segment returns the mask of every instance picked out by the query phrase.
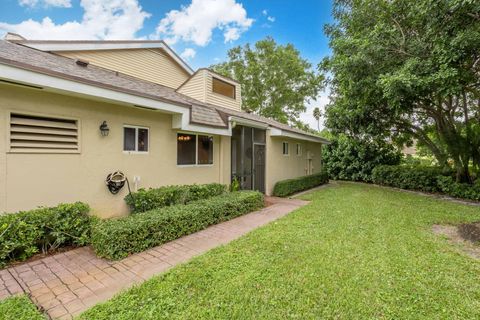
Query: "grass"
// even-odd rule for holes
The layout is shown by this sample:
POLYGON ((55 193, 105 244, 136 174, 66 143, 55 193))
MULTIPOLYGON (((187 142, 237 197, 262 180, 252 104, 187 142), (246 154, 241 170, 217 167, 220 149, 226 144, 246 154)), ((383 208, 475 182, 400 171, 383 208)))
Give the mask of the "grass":
POLYGON ((433 223, 453 224, 480 220, 480 208, 473 207, 379 187, 358 184, 342 183, 305 196, 311 203, 284 218, 257 230, 228 245, 214 250, 149 281, 122 293, 106 303, 98 305, 82 314, 82 319, 202 319, 206 318, 253 319, 315 318, 356 319, 374 318, 393 319, 480 319, 480 263, 466 256, 445 240, 432 234, 430 230, 433 223))
POLYGON ((36 306, 32 303, 28 297, 22 295, 18 296, 10 297, 4 300, 0 301, 0 319, 9 320, 47 320, 38 310, 36 306))

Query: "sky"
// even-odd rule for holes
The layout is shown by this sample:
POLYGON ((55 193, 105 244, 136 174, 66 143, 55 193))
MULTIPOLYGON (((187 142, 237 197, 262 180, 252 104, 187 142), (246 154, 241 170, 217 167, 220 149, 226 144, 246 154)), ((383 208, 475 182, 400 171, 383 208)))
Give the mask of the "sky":
MULTIPOLYGON (((300 51, 301 55, 315 66, 326 56, 330 54, 328 40, 323 32, 323 26, 333 21, 331 14, 332 0, 167 0, 0 0, 0 38, 7 31, 18 33, 28 39, 44 39, 73 40, 96 39, 100 40, 137 39, 164 40, 194 69, 225 61, 228 50, 236 46, 252 43, 271 35, 280 44, 291 43, 300 51)), ((307 111, 300 118, 314 129, 318 125, 312 115, 313 108, 317 106, 323 108, 328 102, 327 92, 323 92, 316 100, 306 104, 307 111)))

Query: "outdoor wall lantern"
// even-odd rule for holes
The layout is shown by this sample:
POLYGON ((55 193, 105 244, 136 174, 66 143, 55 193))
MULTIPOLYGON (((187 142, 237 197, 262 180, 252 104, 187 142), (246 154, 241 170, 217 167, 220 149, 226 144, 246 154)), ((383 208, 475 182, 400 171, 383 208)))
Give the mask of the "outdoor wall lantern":
POLYGON ((103 122, 100 126, 99 128, 102 136, 108 136, 109 134, 110 129, 109 128, 106 121, 103 121, 103 122))

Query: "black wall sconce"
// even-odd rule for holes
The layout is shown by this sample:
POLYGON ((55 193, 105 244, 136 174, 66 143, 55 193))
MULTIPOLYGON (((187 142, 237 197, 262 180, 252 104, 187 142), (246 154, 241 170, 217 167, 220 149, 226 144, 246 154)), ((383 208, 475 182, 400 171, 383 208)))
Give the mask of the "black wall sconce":
POLYGON ((100 126, 99 128, 102 136, 108 136, 109 134, 110 129, 109 128, 106 121, 103 121, 103 122, 100 126))

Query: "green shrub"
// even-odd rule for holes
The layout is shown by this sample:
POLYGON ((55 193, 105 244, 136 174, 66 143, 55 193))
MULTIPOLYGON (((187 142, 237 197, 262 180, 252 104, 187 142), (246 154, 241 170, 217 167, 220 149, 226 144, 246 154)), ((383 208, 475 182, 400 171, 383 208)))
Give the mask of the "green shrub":
POLYGON ((328 174, 324 171, 319 173, 292 179, 283 180, 276 183, 274 187, 273 194, 275 196, 283 197, 305 190, 327 183, 329 179, 328 174))
POLYGON ((205 199, 222 194, 226 192, 226 186, 218 183, 212 183, 208 184, 196 185, 198 184, 190 185, 168 186, 152 189, 140 189, 139 191, 126 196, 125 200, 131 209, 132 213, 137 213, 173 205, 178 204, 184 204, 201 199, 205 199))
POLYGON ((92 245, 99 256, 111 259, 120 259, 131 253, 140 252, 152 247, 171 241, 185 235, 204 229, 210 225, 225 221, 260 208, 264 205, 263 194, 253 191, 238 191, 214 197, 207 200, 200 200, 184 205, 177 205, 156 209, 119 219, 104 220, 94 225, 92 232, 92 245))
POLYGON ((437 182, 437 177, 446 173, 439 167, 404 166, 393 166, 383 165, 375 167, 372 173, 373 182, 380 185, 384 185, 404 189, 417 190, 427 192, 439 192, 440 188, 437 182))
POLYGON ((480 181, 477 179, 476 183, 472 185, 463 183, 457 183, 452 177, 448 176, 438 176, 437 181, 438 185, 441 192, 454 197, 472 200, 480 200, 480 181))
POLYGON ((90 235, 92 218, 88 215, 89 209, 88 205, 80 202, 72 204, 61 204, 55 207, 47 208, 42 208, 10 214, 5 214, 0 216, 0 266, 5 265, 8 261, 15 260, 23 260, 28 258, 41 250, 45 251, 63 246, 72 245, 84 245, 88 243, 90 235))
POLYGON ((392 144, 388 143, 381 139, 361 139, 350 137, 344 134, 340 134, 331 138, 331 144, 322 148, 322 159, 324 167, 331 179, 338 180, 363 181, 368 182, 372 182, 372 171, 376 166, 383 165, 399 165, 401 157, 399 153, 392 144))

